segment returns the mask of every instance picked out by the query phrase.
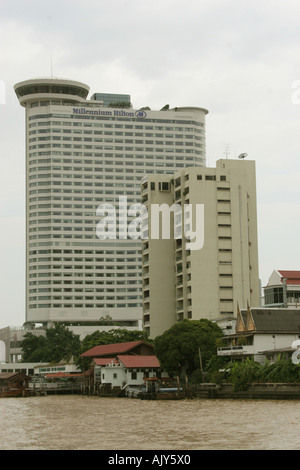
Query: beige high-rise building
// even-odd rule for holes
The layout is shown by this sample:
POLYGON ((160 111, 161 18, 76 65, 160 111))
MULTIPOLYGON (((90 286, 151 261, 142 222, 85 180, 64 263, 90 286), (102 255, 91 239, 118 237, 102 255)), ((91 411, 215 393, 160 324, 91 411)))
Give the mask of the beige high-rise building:
POLYGON ((26 159, 26 321, 42 323, 48 326, 56 322, 75 325, 97 325, 98 320, 108 318, 122 327, 142 328, 142 290, 141 241, 118 234, 124 220, 120 221, 115 238, 99 239, 96 229, 101 218, 97 208, 102 204, 111 204, 118 210, 120 197, 126 197, 129 205, 140 202, 140 186, 142 176, 154 172, 158 174, 173 174, 176 170, 190 166, 205 166, 205 109, 194 107, 154 110, 133 108, 129 95, 94 93, 89 100, 89 86, 76 81, 52 78, 26 80, 16 84, 15 91, 20 103, 25 109, 26 159))
POLYGON ((255 161, 220 159, 216 164, 216 168, 188 168, 175 172, 173 176, 159 175, 148 175, 142 182, 142 202, 147 207, 148 221, 148 237, 143 240, 143 315, 144 327, 152 339, 162 333, 176 322, 185 319, 199 319, 204 318, 215 321, 228 317, 236 317, 238 306, 245 309, 248 303, 251 307, 260 306, 258 263, 256 189, 255 161), (160 212, 159 236, 155 233, 157 229, 160 212), (188 207, 192 208, 190 214, 185 214, 188 207), (188 229, 193 230, 193 237, 189 235, 188 229))

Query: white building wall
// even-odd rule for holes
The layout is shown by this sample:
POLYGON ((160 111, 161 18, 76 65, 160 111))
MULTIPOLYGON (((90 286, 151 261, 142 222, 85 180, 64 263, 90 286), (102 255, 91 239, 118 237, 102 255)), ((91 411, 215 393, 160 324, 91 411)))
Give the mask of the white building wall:
POLYGON ((205 118, 207 111, 201 108, 179 108, 162 111, 106 108, 99 101, 86 99, 89 88, 84 84, 68 80, 47 79, 22 81, 15 88, 20 104, 26 108, 26 254, 27 266, 26 309, 27 321, 46 323, 57 322, 94 322, 108 315, 116 322, 121 322, 125 326, 137 326, 142 319, 142 300, 140 240, 120 239, 117 225, 117 239, 98 239, 95 229, 102 218, 97 215, 97 209, 102 202, 118 206, 120 196, 126 196, 129 204, 140 203, 140 180, 147 173, 172 173, 178 169, 190 166, 205 166, 205 118))
MULTIPOLYGON (((141 369, 127 369, 122 365, 117 365, 108 363, 108 365, 99 367, 100 366, 95 367, 97 379, 98 382, 101 375, 101 384, 110 384, 114 387, 123 387, 125 384, 129 386, 138 386, 144 384, 145 370, 141 369), (100 374, 99 369, 102 369, 100 374)), ((152 370, 148 371, 150 377, 156 377, 156 372, 152 370)))
POLYGON ((101 367, 101 383, 104 384, 112 384, 112 387, 121 387, 123 386, 125 381, 126 381, 126 377, 125 368, 121 365, 117 365, 113 364, 115 365, 106 365, 105 367, 101 367))
POLYGON ((300 335, 295 333, 296 334, 255 334, 254 339, 254 348, 255 352, 266 350, 278 349, 291 347, 294 340, 298 340, 300 335))

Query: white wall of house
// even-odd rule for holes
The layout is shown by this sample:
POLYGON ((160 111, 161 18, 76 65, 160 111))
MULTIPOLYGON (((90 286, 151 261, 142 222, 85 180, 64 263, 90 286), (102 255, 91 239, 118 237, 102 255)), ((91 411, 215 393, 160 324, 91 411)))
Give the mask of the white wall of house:
POLYGON ((127 369, 122 365, 107 363, 106 366, 95 366, 95 381, 99 383, 101 381, 102 384, 110 384, 114 387, 123 387, 125 384, 131 386, 138 386, 143 384, 144 382, 145 373, 147 372, 150 377, 156 377, 156 371, 151 369, 127 369))
POLYGON ((233 360, 239 358, 246 357, 250 355, 253 356, 254 360, 261 363, 265 363, 266 356, 260 353, 263 351, 275 350, 279 350, 283 348, 287 348, 292 347, 292 343, 296 340, 300 340, 300 334, 295 333, 293 334, 254 334, 253 343, 254 344, 248 345, 233 346, 233 342, 231 346, 218 348, 218 356, 231 356, 233 360))
POLYGON ((114 387, 122 387, 124 384, 126 380, 126 376, 125 369, 122 365, 116 364, 110 364, 105 366, 100 367, 101 371, 101 383, 104 384, 111 384, 113 388, 114 387))
POLYGON ((300 338, 300 334, 254 334, 254 348, 256 352, 263 350, 278 349, 282 348, 291 347, 292 343, 296 340, 300 338))

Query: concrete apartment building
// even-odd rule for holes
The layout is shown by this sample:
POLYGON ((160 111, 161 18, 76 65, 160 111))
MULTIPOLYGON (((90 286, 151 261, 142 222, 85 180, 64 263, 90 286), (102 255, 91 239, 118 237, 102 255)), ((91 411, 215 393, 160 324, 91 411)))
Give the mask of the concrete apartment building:
POLYGON ((176 171, 190 166, 205 167, 205 109, 189 107, 153 111, 148 108, 133 110, 129 95, 114 95, 95 93, 88 100, 89 86, 75 81, 52 78, 27 80, 16 84, 14 88, 20 103, 25 109, 26 163, 26 321, 50 326, 55 322, 77 325, 96 324, 102 318, 110 318, 113 324, 131 328, 142 328, 142 283, 141 240, 134 240, 128 237, 99 239, 95 230, 101 217, 96 213, 100 204, 106 203, 118 206, 119 198, 126 196, 128 204, 140 203, 140 190, 141 178, 150 173, 172 175, 176 171))
MULTIPOLYGON (((227 318, 236 318, 237 307, 246 308, 248 304, 254 307, 260 305, 258 261, 255 162, 244 160, 231 160, 223 159, 216 162, 216 168, 186 168, 178 171, 171 175, 148 175, 142 182, 142 202, 147 207, 148 219, 148 231, 143 242, 143 304, 144 326, 151 338, 161 334, 176 322, 185 319, 198 319, 205 318, 218 321, 227 318), (153 205, 164 205, 169 208, 170 236, 163 239, 163 225, 168 220, 161 215, 159 237, 153 232, 154 214, 151 209, 153 205), (182 211, 189 204, 192 210, 188 218, 175 209, 179 206, 182 211), (186 237, 188 228, 193 230, 195 235, 194 241, 186 237)), ((158 220, 155 213, 155 225, 158 220)))

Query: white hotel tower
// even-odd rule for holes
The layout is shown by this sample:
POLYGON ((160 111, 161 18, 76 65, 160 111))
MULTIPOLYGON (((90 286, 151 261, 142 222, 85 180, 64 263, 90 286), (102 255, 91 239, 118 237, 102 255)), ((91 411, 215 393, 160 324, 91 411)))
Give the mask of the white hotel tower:
POLYGON ((100 218, 97 214, 97 207, 103 203, 118 204, 121 196, 126 196, 128 205, 141 202, 141 179, 149 173, 172 174, 176 171, 191 166, 205 166, 205 118, 207 110, 196 107, 176 108, 153 111, 148 108, 136 110, 131 107, 129 95, 95 94, 88 100, 89 86, 75 81, 51 78, 47 79, 34 79, 17 83, 14 88, 20 103, 26 112, 26 321, 52 326, 54 322, 76 325, 96 325, 101 318, 110 317, 116 325, 140 328, 142 323, 142 291, 141 240, 123 239, 109 239, 101 240, 97 237, 96 228, 100 218))

